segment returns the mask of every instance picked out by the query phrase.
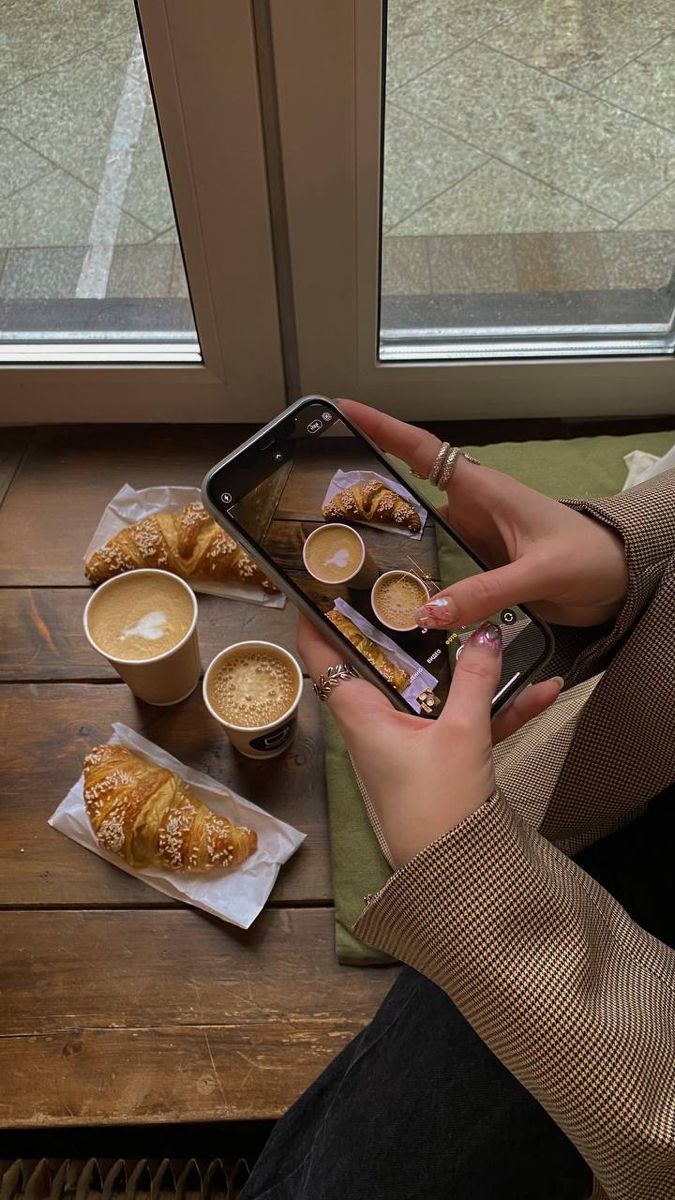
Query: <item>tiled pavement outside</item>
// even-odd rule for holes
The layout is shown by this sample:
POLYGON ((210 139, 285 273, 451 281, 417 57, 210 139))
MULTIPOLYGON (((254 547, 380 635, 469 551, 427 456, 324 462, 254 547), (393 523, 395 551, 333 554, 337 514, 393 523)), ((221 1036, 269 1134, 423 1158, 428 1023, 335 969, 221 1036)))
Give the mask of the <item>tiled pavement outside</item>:
MULTIPOLYGON (((671 0, 389 0, 385 158, 383 292, 390 296, 666 287, 675 262, 675 6, 671 0)), ((184 298, 187 293, 154 115, 138 47, 132 0, 0 0, 0 301, 63 298, 184 298)))
POLYGON ((153 298, 185 299, 188 293, 156 123, 139 43, 133 0, 0 0, 0 248, 0 302, 23 300, 153 298))
POLYGON ((675 268, 675 7, 670 0, 389 0, 384 202, 383 293, 391 295, 567 291, 666 287, 675 268))

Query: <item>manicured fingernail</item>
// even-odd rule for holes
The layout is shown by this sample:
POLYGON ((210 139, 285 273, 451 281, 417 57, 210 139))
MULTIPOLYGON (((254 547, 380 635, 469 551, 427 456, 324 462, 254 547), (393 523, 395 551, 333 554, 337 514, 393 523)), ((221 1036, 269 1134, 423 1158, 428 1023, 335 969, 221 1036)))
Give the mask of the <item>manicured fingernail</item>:
POLYGON ((501 651, 502 645, 502 636, 500 626, 490 622, 484 622, 472 635, 470 641, 477 645, 486 646, 497 652, 501 651))
POLYGON ((557 677, 552 677, 551 681, 557 684, 560 691, 564 687, 564 678, 560 676, 555 676, 557 677))
POLYGON ((414 616, 417 623, 422 626, 446 627, 456 623, 456 610, 454 604, 445 597, 439 597, 431 600, 415 611, 414 616))

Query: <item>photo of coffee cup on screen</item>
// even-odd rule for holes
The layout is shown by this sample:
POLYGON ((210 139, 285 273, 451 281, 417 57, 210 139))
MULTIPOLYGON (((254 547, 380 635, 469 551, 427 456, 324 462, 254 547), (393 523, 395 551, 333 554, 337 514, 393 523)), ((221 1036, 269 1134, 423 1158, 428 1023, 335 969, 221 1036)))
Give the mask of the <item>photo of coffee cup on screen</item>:
POLYGON ((378 620, 387 628, 401 632, 410 632, 418 628, 414 613, 429 600, 429 591, 427 585, 414 573, 405 570, 386 572, 377 579, 371 591, 371 605, 378 620))
POLYGON ((347 584, 354 588, 370 586, 377 577, 377 568, 368 554, 363 539, 356 530, 342 524, 334 524, 317 527, 309 534, 303 545, 303 562, 314 579, 324 583, 347 584))

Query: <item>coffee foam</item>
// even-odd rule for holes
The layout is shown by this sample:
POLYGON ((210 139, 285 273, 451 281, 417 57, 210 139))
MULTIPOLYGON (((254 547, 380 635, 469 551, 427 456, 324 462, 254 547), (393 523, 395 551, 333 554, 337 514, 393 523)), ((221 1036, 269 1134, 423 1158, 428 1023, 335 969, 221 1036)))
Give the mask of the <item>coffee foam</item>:
POLYGON ((159 610, 155 610, 144 615, 135 625, 123 631, 120 635, 123 641, 135 635, 152 641, 158 640, 168 631, 169 619, 166 613, 159 610))
POLYGON ((317 529, 306 542, 304 554, 307 566, 320 578, 326 582, 338 583, 350 578, 359 568, 363 554, 361 542, 356 532, 350 529, 331 525, 325 525, 317 529))
POLYGON ((250 651, 241 650, 224 659, 216 669, 208 684, 208 699, 216 713, 226 722, 241 728, 262 728, 280 719, 294 703, 298 689, 298 679, 293 665, 280 655, 262 649, 250 651))
POLYGON ((340 547, 329 557, 325 559, 324 565, 328 566, 333 565, 339 568, 343 568, 349 566, 349 552, 346 547, 340 547))
POLYGON ((376 586, 374 597, 377 613, 386 624, 393 628, 404 630, 414 625, 414 611, 427 600, 427 594, 422 584, 405 574, 386 578, 382 583, 376 586))
POLYGON ((103 653, 113 658, 128 661, 152 659, 174 648, 187 634, 192 623, 194 609, 190 595, 180 583, 169 575, 160 577, 131 572, 97 594, 90 607, 88 617, 88 627, 91 638, 103 653))

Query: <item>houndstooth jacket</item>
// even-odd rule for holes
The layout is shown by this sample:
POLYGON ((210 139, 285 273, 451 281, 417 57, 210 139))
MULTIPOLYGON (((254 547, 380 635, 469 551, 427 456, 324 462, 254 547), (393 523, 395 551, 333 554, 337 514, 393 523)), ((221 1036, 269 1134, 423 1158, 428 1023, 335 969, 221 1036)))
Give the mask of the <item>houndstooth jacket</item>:
POLYGON ((536 1098, 571 1139, 595 1174, 594 1196, 623 1200, 664 1200, 675 1195, 675 953, 634 923, 620 905, 568 856, 631 819, 675 778, 675 470, 608 499, 566 502, 616 529, 624 538, 629 574, 628 596, 612 628, 589 631, 556 629, 557 651, 549 672, 564 674, 567 686, 554 707, 496 748, 498 793, 459 825, 398 870, 368 902, 353 930, 361 939, 418 969, 443 987, 489 1047, 536 1098))

